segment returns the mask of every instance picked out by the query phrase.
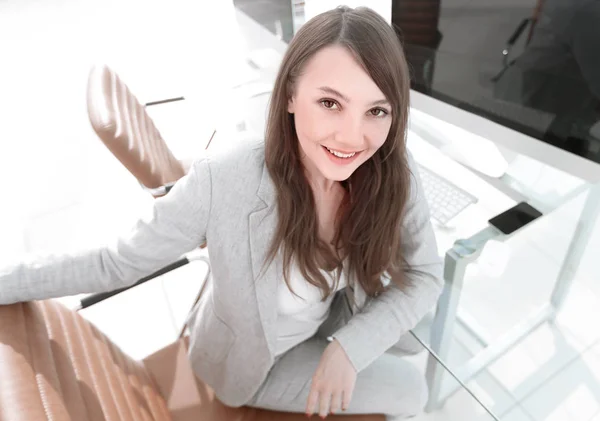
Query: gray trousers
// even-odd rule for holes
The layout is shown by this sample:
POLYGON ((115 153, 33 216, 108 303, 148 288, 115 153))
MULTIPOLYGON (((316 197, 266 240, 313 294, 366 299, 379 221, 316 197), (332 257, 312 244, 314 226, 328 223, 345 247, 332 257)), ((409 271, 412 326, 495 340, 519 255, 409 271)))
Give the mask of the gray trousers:
MULTIPOLYGON (((428 392, 424 376, 414 365, 397 355, 386 353, 358 374, 355 387, 350 405, 344 413, 351 414, 384 414, 391 420, 409 418, 421 413, 427 400, 428 392)), ((263 384, 248 406, 279 411, 305 413, 312 377, 319 363, 321 356, 329 342, 321 337, 315 336, 282 355, 276 361, 263 384)))

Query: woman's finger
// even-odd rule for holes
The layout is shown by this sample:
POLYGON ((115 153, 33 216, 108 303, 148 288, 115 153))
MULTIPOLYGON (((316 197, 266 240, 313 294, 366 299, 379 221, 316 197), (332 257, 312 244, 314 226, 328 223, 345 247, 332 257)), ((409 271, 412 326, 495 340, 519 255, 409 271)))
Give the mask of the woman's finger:
POLYGON ((342 392, 342 411, 346 411, 348 408, 350 404, 352 397, 352 390, 347 390, 342 392))
POLYGON ((340 392, 336 392, 338 393, 333 393, 331 400, 330 414, 334 414, 338 413, 341 411, 342 401, 342 393, 340 392))
POLYGON ((331 402, 332 394, 329 392, 321 392, 319 397, 320 401, 320 404, 319 415, 321 418, 325 418, 329 413, 331 402))
POLYGON ((318 404, 319 392, 313 387, 312 386, 308 397, 306 409, 306 413, 309 417, 310 416, 316 412, 317 406, 318 404))

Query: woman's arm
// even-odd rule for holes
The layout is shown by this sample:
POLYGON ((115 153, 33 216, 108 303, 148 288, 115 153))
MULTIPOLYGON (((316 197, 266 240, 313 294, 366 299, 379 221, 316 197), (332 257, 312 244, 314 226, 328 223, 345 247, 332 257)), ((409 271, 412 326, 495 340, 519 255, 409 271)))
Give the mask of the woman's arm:
POLYGON ((376 298, 371 300, 360 312, 354 315, 346 325, 336 332, 333 336, 340 343, 357 371, 361 371, 399 341, 400 337, 414 327, 436 304, 442 289, 442 262, 438 254, 436 242, 430 220, 429 208, 425 198, 417 167, 409 152, 408 161, 412 176, 411 193, 402 230, 402 253, 410 268, 406 273, 413 285, 408 291, 403 291, 393 285, 376 298))
POLYGON ((4 304, 84 293, 109 291, 129 285, 161 268, 202 244, 205 240, 211 205, 211 181, 208 160, 202 160, 195 163, 188 174, 178 181, 167 196, 155 200, 151 216, 139 220, 130 232, 120 237, 114 244, 101 248, 83 251, 73 254, 53 255, 31 258, 12 266, 0 268, 0 304, 4 304))

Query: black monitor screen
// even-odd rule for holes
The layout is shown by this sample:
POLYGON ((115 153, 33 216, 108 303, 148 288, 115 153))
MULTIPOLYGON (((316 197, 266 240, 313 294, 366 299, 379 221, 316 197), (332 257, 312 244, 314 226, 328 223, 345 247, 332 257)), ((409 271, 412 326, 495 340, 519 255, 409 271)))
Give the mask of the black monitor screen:
POLYGON ((594 161, 600 162, 600 0, 392 0, 392 23, 403 43, 412 72, 412 88, 423 93, 594 161))

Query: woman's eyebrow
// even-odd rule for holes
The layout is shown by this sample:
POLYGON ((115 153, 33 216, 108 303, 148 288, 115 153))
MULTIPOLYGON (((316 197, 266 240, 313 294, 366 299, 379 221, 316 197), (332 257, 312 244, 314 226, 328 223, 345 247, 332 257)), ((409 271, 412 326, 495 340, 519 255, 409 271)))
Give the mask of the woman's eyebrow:
POLYGON ((375 101, 370 104, 371 106, 380 105, 391 105, 387 99, 381 99, 376 101, 375 101))
POLYGON ((322 92, 330 94, 338 97, 349 103, 350 99, 349 98, 338 91, 330 87, 326 86, 323 86, 319 88, 322 92))

